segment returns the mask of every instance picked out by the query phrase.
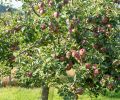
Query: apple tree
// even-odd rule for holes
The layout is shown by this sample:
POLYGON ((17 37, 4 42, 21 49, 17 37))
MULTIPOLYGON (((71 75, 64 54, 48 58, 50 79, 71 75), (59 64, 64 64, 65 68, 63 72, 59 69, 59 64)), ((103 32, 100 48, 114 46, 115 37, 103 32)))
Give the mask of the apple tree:
POLYGON ((1 60, 9 66, 18 66, 19 71, 16 75, 20 84, 20 86, 29 87, 42 87, 42 100, 48 100, 49 88, 54 87, 58 89, 58 94, 63 97, 64 100, 77 100, 79 95, 88 92, 95 95, 96 97, 100 94, 105 95, 107 91, 113 91, 118 92, 120 88, 120 68, 119 70, 120 62, 120 47, 119 20, 119 16, 118 12, 119 8, 119 1, 107 0, 44 0, 40 1, 34 0, 23 0, 23 12, 15 17, 8 26, 13 28, 9 31, 5 32, 1 36, 2 41, 1 44, 1 60))

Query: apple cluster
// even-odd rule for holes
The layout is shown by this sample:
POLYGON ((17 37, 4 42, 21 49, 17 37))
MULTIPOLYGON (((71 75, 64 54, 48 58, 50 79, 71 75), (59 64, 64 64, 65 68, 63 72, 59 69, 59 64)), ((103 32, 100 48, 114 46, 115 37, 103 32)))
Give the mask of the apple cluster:
POLYGON ((107 37, 109 37, 111 35, 110 32, 110 31, 113 27, 112 22, 111 24, 110 18, 106 15, 97 15, 95 16, 90 16, 87 20, 87 22, 93 24, 94 26, 92 30, 92 31, 94 35, 94 37, 98 38, 99 36, 104 35, 107 37))
MULTIPOLYGON (((46 12, 45 9, 45 3, 41 1, 41 2, 38 3, 38 8, 37 12, 41 15, 45 13, 46 12)), ((63 0, 58 6, 58 8, 63 8, 61 7, 69 3, 69 0, 63 0)), ((55 6, 55 2, 52 0, 48 0, 47 2, 47 6, 50 7, 51 7, 55 6)), ((54 12, 53 15, 55 18, 58 18, 60 14, 59 12, 54 12)))
POLYGON ((52 21, 53 18, 57 19, 60 18, 61 14, 59 9, 62 9, 62 7, 69 3, 69 0, 64 0, 60 2, 58 2, 60 3, 56 5, 56 2, 52 0, 48 0, 47 3, 42 1, 38 3, 37 7, 36 11, 37 9, 38 14, 42 15, 41 16, 46 14, 48 12, 44 9, 51 9, 52 7, 56 7, 57 6, 56 10, 57 8, 57 10, 53 12, 50 16, 51 17, 51 21, 47 22, 49 21, 41 23, 40 28, 42 30, 44 30, 48 28, 50 32, 58 33, 59 29, 59 27, 58 23, 52 21))

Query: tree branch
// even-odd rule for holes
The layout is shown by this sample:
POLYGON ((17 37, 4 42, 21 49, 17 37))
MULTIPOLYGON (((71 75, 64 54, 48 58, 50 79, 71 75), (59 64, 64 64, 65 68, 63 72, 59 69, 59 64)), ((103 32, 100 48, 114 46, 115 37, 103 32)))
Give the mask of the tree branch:
POLYGON ((20 56, 20 55, 25 53, 29 50, 35 47, 44 43, 45 39, 42 39, 37 41, 28 48, 25 50, 19 53, 16 57, 20 56))
POLYGON ((5 25, 5 20, 1 18, 0 19, 5 25))
POLYGON ((32 2, 29 2, 30 5, 34 13, 39 17, 41 16, 36 12, 36 10, 34 8, 34 6, 32 2))

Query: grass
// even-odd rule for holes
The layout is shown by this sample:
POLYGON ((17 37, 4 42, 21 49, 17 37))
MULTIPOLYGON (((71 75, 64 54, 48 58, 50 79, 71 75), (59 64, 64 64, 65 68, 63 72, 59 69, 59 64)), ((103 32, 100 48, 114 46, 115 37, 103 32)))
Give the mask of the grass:
MULTIPOLYGON (((40 88, 28 89, 17 87, 18 88, 14 87, 8 87, 6 88, 0 88, 0 100, 40 100, 40 95, 41 93, 40 88)), ((96 99, 96 98, 91 99, 93 100, 120 100, 120 93, 114 94, 112 93, 107 96, 100 96, 96 99)), ((57 90, 53 88, 50 89, 49 100, 64 100, 57 94, 57 90)), ((85 94, 81 96, 80 95, 79 100, 91 100, 90 97, 86 94, 85 94)))
POLYGON ((40 90, 38 89, 31 89, 19 88, 11 87, 13 88, 8 87, 10 88, 1 88, 0 91, 0 100, 38 100, 39 98, 40 90))

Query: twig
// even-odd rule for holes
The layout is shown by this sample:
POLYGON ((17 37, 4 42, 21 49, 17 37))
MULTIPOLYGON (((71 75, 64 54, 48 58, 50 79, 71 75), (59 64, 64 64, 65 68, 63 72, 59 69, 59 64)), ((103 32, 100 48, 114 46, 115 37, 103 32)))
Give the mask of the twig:
POLYGON ((29 2, 30 5, 34 13, 39 17, 41 16, 35 11, 35 10, 32 2, 29 2))

